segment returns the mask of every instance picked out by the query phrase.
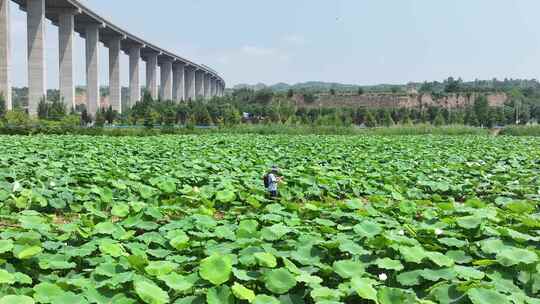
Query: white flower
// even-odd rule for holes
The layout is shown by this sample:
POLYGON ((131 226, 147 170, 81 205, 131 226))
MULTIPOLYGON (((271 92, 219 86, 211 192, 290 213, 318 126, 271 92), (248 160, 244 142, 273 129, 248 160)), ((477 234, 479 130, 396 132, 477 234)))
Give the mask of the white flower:
POLYGON ((436 234, 434 235, 442 235, 444 233, 442 229, 436 228, 434 233, 436 234))
POLYGON ((382 273, 378 275, 378 277, 380 281, 384 281, 387 280, 388 277, 387 276, 385 273, 382 273))
POLYGON ((405 233, 404 230, 400 230, 399 229, 398 234, 402 236, 406 234, 405 233))

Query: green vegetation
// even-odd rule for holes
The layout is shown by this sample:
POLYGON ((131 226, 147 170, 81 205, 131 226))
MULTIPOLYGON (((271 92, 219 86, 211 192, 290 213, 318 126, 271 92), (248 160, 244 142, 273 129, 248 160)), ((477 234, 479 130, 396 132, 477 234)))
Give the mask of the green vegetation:
POLYGON ((535 138, 470 136, 381 137, 377 136, 265 136, 220 134, 201 136, 166 136, 146 138, 66 136, 0 137, 1 158, 0 197, 0 303, 288 303, 377 303, 384 304, 419 303, 540 303, 540 228, 538 166, 540 144, 535 138), (278 164, 285 179, 278 200, 266 199, 261 177, 272 164, 278 164))

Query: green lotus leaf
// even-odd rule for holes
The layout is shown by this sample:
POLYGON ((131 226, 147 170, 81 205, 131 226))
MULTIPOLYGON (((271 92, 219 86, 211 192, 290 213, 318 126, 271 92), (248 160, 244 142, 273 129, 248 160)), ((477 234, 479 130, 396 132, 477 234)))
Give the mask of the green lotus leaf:
POLYGON ((232 261, 230 256, 220 255, 213 255, 206 258, 200 263, 199 273, 202 278, 209 281, 215 285, 220 285, 228 281, 230 277, 232 270, 232 261))
POLYGON ((257 230, 259 225, 257 221, 255 220, 244 220, 239 223, 239 225, 236 234, 238 238, 251 238, 256 236, 257 234, 257 230))
POLYGON ((439 252, 427 252, 426 255, 427 258, 436 264, 441 267, 449 267, 454 265, 454 261, 450 258, 439 252))
POLYGON ((228 203, 233 202, 236 198, 236 194, 233 192, 235 191, 227 190, 221 190, 216 193, 216 200, 223 203, 228 203))
POLYGON ((371 279, 358 277, 354 277, 351 282, 351 286, 353 289, 361 298, 369 300, 376 302, 378 301, 377 294, 377 290, 373 287, 375 284, 377 282, 371 279))
POLYGON ((9 284, 14 284, 16 280, 14 275, 6 271, 7 270, 0 269, 0 284, 6 284, 11 285, 9 284))
POLYGON ((33 287, 34 291, 34 298, 40 303, 53 303, 53 299, 63 294, 64 294, 64 290, 57 285, 52 283, 44 282, 40 283, 33 287))
POLYGON ((494 290, 481 288, 473 288, 467 291, 467 295, 473 304, 484 304, 488 303, 507 304, 511 304, 507 297, 501 294, 494 290))
POLYGON ((383 259, 378 259, 374 262, 379 268, 384 269, 398 271, 400 271, 404 269, 404 267, 401 262, 397 260, 393 260, 389 258, 381 258, 383 259))
POLYGON ((245 300, 251 303, 255 298, 255 294, 252 290, 247 288, 240 284, 236 283, 235 282, 231 289, 235 297, 241 300, 245 300))
POLYGON ((463 217, 459 218, 456 220, 458 225, 463 228, 468 229, 476 229, 482 222, 482 218, 478 216, 465 216, 467 217, 463 217))
POLYGON ((109 242, 105 241, 107 242, 102 242, 99 246, 100 251, 104 254, 111 255, 109 256, 115 257, 119 257, 125 255, 126 253, 124 249, 121 244, 112 242, 109 242))
POLYGON ((197 274, 195 273, 187 276, 183 276, 176 273, 170 273, 170 274, 159 276, 159 279, 165 282, 168 287, 178 292, 185 292, 191 289, 199 278, 197 274))
POLYGON ((281 302, 276 298, 271 296, 263 295, 257 295, 254 299, 252 303, 255 304, 280 304, 281 302))
POLYGON ((206 303, 211 304, 234 304, 235 300, 232 293, 231 292, 230 288, 227 286, 220 286, 211 288, 207 291, 206 298, 206 303))
POLYGON ((146 266, 145 271, 149 274, 153 276, 163 276, 168 274, 178 268, 178 264, 168 261, 152 261, 146 266))
POLYGON ((496 260, 502 265, 508 267, 520 264, 524 264, 526 265, 536 263, 539 259, 536 253, 526 249, 517 248, 513 247, 506 247, 499 252, 496 256, 496 260))
POLYGON ((188 248, 190 239, 186 233, 181 230, 177 230, 173 232, 175 233, 169 235, 169 237, 172 237, 169 242, 169 244, 173 247, 178 250, 182 250, 188 248))
POLYGON ((5 252, 10 252, 13 248, 13 241, 11 240, 0 240, 0 254, 7 253, 5 252))
POLYGON ((296 286, 297 282, 295 278, 287 269, 283 268, 279 268, 270 271, 265 275, 264 280, 265 285, 267 289, 276 294, 283 294, 287 292, 295 286, 296 286))
POLYGON ((264 267, 273 268, 277 266, 277 262, 276 258, 272 254, 264 252, 257 252, 253 254, 255 255, 254 256, 260 266, 264 267))
POLYGON ((358 261, 348 260, 340 260, 342 261, 338 261, 334 262, 333 267, 336 273, 343 278, 346 279, 354 277, 361 276, 365 271, 365 267, 362 263, 358 261))
POLYGON ((130 211, 129 209, 129 205, 121 203, 116 203, 111 210, 111 214, 115 216, 123 218, 124 217, 128 216, 130 211))
POLYGON ((378 300, 380 304, 395 304, 412 303, 416 303, 416 299, 415 295, 408 291, 402 289, 383 287, 378 292, 378 300))
POLYGON ((24 248, 16 253, 15 255, 18 259, 22 259, 23 260, 32 258, 40 254, 43 250, 43 248, 39 246, 31 246, 24 248))
POLYGON ((330 302, 334 301, 335 302, 339 301, 343 293, 339 290, 333 289, 331 289, 327 287, 318 287, 313 289, 310 293, 311 297, 318 303, 324 303, 325 301, 330 302))
POLYGON ((169 304, 169 295, 157 285, 153 282, 142 279, 134 280, 134 287, 135 293, 139 296, 141 300, 148 304, 169 304))
POLYGON ((21 295, 8 295, 1 298, 0 299, 0 304, 33 304, 36 302, 32 298, 27 296, 21 295))
POLYGON ((381 233, 383 230, 380 224, 370 221, 363 221, 363 222, 353 227, 355 232, 362 237, 371 238, 381 233))
POLYGON ((405 261, 412 263, 420 264, 425 257, 426 259, 427 253, 423 248, 419 247, 409 247, 401 246, 400 245, 399 250, 405 261))

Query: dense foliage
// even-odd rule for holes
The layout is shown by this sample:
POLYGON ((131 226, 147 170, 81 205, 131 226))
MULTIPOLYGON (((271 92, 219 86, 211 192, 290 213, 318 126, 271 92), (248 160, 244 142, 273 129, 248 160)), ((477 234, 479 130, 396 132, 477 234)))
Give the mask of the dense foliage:
POLYGON ((248 136, 214 135, 206 136, 166 136, 146 138, 77 137, 73 136, 0 137, 0 226, 0 304, 27 303, 282 303, 498 303, 540 303, 540 231, 538 161, 540 154, 540 143, 532 138, 446 137, 248 136), (281 197, 273 202, 265 198, 261 177, 272 164, 280 165, 286 183, 280 187, 281 197))

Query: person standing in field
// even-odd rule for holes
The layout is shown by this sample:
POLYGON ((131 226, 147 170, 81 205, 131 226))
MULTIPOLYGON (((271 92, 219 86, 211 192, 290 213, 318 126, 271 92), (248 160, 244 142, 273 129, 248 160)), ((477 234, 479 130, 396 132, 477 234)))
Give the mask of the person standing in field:
POLYGON ((271 198, 276 198, 278 195, 278 184, 282 182, 283 181, 283 177, 279 176, 279 169, 275 166, 273 166, 269 172, 264 177, 264 185, 267 190, 268 193, 271 198))

